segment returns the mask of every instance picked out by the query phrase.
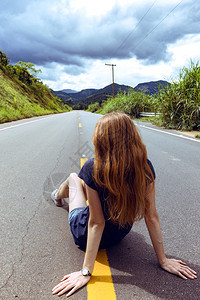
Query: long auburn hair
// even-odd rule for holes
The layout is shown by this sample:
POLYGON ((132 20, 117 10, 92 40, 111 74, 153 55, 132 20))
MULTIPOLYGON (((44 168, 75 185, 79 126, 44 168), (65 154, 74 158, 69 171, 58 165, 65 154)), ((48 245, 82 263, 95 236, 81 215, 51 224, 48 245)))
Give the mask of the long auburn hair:
POLYGON ((108 190, 108 196, 106 200, 109 214, 109 218, 113 223, 117 223, 122 227, 127 224, 131 224, 143 218, 148 205, 146 198, 145 200, 146 187, 149 182, 154 182, 154 178, 151 170, 147 162, 147 153, 146 148, 131 118, 127 114, 116 112, 108 113, 98 120, 93 136, 93 142, 95 150, 94 154, 94 178, 97 184, 101 187, 108 190))

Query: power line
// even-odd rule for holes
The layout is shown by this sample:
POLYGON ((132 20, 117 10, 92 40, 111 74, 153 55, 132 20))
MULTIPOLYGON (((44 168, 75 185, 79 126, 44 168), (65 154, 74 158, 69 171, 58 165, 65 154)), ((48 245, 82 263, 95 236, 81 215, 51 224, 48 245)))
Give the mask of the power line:
POLYGON ((185 0, 181 0, 167 15, 150 31, 140 42, 136 45, 132 51, 133 51, 142 43, 143 43, 144 40, 158 27, 171 13, 185 0))
POLYGON ((124 45, 129 38, 135 31, 139 25, 145 17, 153 7, 157 1, 158 0, 155 0, 151 6, 142 17, 139 21, 134 28, 121 43, 114 53, 113 56, 114 57, 118 51, 123 45, 124 47, 124 45))
MULTIPOLYGON (((162 19, 161 20, 145 37, 136 45, 132 51, 134 51, 139 45, 143 43, 143 41, 159 26, 174 10, 185 0, 181 0, 166 16, 162 19)), ((132 34, 136 29, 140 23, 141 23, 144 18, 152 8, 155 4, 158 1, 156 0, 155 0, 151 6, 148 10, 143 16, 140 20, 135 27, 124 40, 116 50, 113 56, 116 55, 117 51, 121 48, 132 34)), ((117 66, 113 64, 104 64, 112 67, 113 89, 113 97, 115 97, 114 92, 114 66, 117 66)))

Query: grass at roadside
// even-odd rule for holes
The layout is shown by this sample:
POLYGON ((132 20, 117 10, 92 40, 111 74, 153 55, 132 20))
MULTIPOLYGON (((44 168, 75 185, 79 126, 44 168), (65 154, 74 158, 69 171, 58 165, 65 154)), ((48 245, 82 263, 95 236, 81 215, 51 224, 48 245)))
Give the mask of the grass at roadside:
POLYGON ((159 127, 162 127, 162 123, 159 117, 155 116, 143 116, 145 117, 141 117, 137 120, 144 122, 149 122, 159 127))
POLYGON ((16 120, 38 116, 55 113, 60 113, 69 110, 69 107, 65 106, 56 99, 50 92, 46 86, 46 93, 44 98, 45 104, 41 103, 33 92, 27 91, 21 86, 16 82, 12 80, 0 70, 0 123, 3 123, 16 120))
MULTIPOLYGON (((148 122, 153 124, 154 125, 159 126, 157 127, 162 127, 161 123, 162 125, 162 123, 160 119, 158 118, 160 117, 152 116, 144 116, 146 117, 142 117, 136 120, 138 120, 144 122, 148 122)), ((195 132, 197 131, 183 131, 184 134, 197 138, 200 138, 200 132, 199 134, 197 133, 195 132)), ((178 132, 183 132, 181 131, 180 131, 178 132)))

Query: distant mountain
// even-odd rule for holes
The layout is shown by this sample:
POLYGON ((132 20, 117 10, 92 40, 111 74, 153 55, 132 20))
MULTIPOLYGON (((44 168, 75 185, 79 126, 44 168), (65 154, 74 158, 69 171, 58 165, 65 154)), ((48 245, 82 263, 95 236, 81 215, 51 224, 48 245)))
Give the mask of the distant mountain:
POLYGON ((70 98, 67 93, 66 93, 62 91, 55 91, 51 90, 53 94, 62 99, 63 101, 64 99, 64 103, 66 99, 67 100, 70 98))
POLYGON ((86 89, 79 92, 75 92, 67 93, 63 91, 65 90, 59 91, 53 91, 54 94, 64 100, 65 104, 68 100, 71 100, 74 104, 85 100, 87 97, 93 94, 98 90, 95 89, 86 89))
MULTIPOLYGON (((106 94, 113 95, 113 85, 111 84, 101 89, 100 88, 96 94, 106 94)), ((116 83, 115 82, 114 87, 115 95, 121 91, 122 92, 126 91, 127 92, 130 88, 131 90, 131 87, 126 85, 120 85, 116 83)))
POLYGON ((169 82, 161 80, 157 81, 154 81, 142 83, 138 84, 134 89, 134 90, 139 92, 141 91, 152 96, 158 93, 159 89, 163 87, 165 87, 170 84, 169 82))
MULTIPOLYGON (((85 99, 84 103, 85 103, 88 105, 97 102, 101 105, 102 101, 105 101, 113 95, 113 85, 111 84, 101 89, 97 90, 97 92, 93 95, 90 96, 85 99)), ((131 88, 130 86, 115 84, 114 85, 114 91, 116 96, 119 92, 128 92, 131 88)))
MULTIPOLYGON (((54 94, 62 99, 64 103, 65 103, 71 106, 80 103, 80 102, 85 104, 83 105, 88 105, 92 103, 98 102, 101 104, 102 101, 107 99, 113 95, 113 86, 112 84, 100 89, 85 89, 79 92, 65 92, 70 90, 53 91, 54 94)), ((146 93, 152 96, 158 93, 159 88, 160 88, 164 87, 170 84, 166 81, 165 81, 159 80, 161 81, 154 81, 142 83, 138 84, 134 89, 136 91, 141 91, 146 93)), ((129 91, 133 87, 125 85, 120 85, 116 83, 114 85, 115 95, 117 95, 120 91, 122 92, 126 91, 125 92, 129 91)))
POLYGON ((67 95, 71 98, 74 103, 83 102, 84 102, 86 98, 92 95, 97 94, 95 93, 99 90, 95 89, 85 89, 81 91, 76 93, 68 93, 67 95))
POLYGON ((75 93, 79 92, 74 90, 68 89, 65 89, 61 90, 61 92, 68 93, 75 93))
MULTIPOLYGON (((69 103, 69 101, 72 101, 74 105, 75 104, 82 102, 93 103, 95 96, 97 96, 98 94, 98 98, 99 100, 99 95, 105 96, 105 100, 112 95, 113 95, 113 86, 112 84, 100 89, 85 89, 79 92, 75 93, 67 93, 63 91, 65 90, 57 91, 53 91, 54 94, 64 100, 62 102, 69 103), (92 98, 89 97, 93 96, 92 97, 92 98), (90 101, 93 100, 92 102, 90 101)), ((115 83, 114 86, 115 94, 116 94, 121 91, 127 91, 132 87, 124 85, 120 85, 115 83)))

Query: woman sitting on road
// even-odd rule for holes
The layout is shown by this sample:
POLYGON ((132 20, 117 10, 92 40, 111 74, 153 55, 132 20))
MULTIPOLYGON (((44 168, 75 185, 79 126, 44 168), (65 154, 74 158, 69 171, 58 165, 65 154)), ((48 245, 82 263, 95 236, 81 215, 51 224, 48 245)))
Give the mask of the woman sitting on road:
POLYGON ((57 286, 54 287, 53 294, 61 295, 69 290, 67 296, 71 295, 78 289, 85 285, 90 280, 98 250, 100 248, 106 248, 113 245, 123 239, 131 229, 134 222, 140 220, 144 217, 157 258, 160 265, 163 269, 171 273, 178 275, 184 279, 188 278, 192 279, 196 278, 196 272, 188 267, 185 263, 179 260, 166 258, 163 245, 159 219, 155 204, 155 174, 154 169, 151 163, 147 158, 147 154, 146 149, 134 124, 130 117, 121 113, 111 113, 104 116, 97 122, 93 137, 93 142, 95 150, 94 159, 89 159, 82 168, 78 176, 74 173, 70 174, 67 180, 56 190, 52 194, 52 198, 57 206, 63 205, 63 198, 69 198, 69 224, 75 243, 82 249, 86 249, 82 270, 66 275, 57 286), (89 206, 85 203, 87 198, 89 206))

